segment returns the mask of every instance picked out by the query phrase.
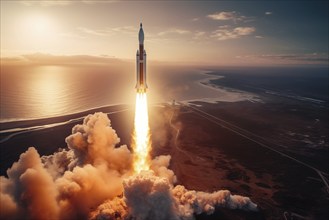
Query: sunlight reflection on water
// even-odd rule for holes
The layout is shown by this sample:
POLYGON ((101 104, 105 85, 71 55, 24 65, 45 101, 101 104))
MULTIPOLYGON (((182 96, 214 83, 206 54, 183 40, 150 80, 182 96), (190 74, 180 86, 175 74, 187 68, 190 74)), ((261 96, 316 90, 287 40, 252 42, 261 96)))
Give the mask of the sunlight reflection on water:
MULTIPOLYGON (((68 114, 102 106, 118 104, 129 104, 133 105, 135 92, 135 70, 133 64, 114 67, 102 65, 86 66, 71 65, 43 66, 9 66, 1 67, 1 121, 9 120, 22 119, 41 118, 68 114)), ((201 84, 200 81, 206 82, 205 79, 215 77, 204 75, 200 69, 186 67, 150 66, 148 72, 148 82, 149 86, 148 95, 150 104, 170 101, 174 99, 177 101, 190 100, 198 100, 203 99, 212 100, 235 101, 241 99, 249 99, 239 93, 229 92, 224 90, 216 89, 201 84)))
POLYGON ((57 66, 42 66, 33 70, 42 73, 40 74, 33 74, 33 79, 28 85, 30 88, 26 90, 28 97, 30 97, 29 101, 33 109, 30 110, 36 112, 40 111, 46 115, 54 115, 59 112, 64 112, 67 107, 62 100, 65 100, 67 95, 69 94, 67 86, 65 84, 63 74, 66 74, 64 68, 57 66))
POLYGON ((62 115, 111 104, 133 102, 133 95, 134 89, 129 93, 128 87, 133 87, 133 74, 129 75, 127 71, 110 71, 108 67, 79 67, 57 66, 32 66, 14 67, 2 67, 1 76, 1 121, 6 120, 32 118, 39 118, 62 115))

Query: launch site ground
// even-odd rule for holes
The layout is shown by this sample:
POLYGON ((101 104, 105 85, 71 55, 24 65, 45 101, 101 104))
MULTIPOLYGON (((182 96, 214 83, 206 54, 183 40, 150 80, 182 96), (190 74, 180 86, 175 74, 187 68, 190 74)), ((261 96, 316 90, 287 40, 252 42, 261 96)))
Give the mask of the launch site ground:
MULTIPOLYGON (((310 105, 306 107, 290 101, 285 103, 281 98, 279 102, 266 103, 245 101, 241 102, 221 102, 213 104, 201 102, 186 104, 181 103, 150 106, 150 125, 152 137, 152 157, 166 153, 172 156, 171 166, 177 177, 178 183, 189 189, 200 190, 210 192, 222 189, 229 189, 232 193, 250 197, 259 207, 259 213, 231 210, 220 208, 211 216, 203 215, 197 216, 197 219, 328 219, 329 215, 328 210, 328 140, 327 109, 310 105)), ((130 145, 133 126, 133 106, 120 105, 91 110, 87 112, 55 118, 3 123, 1 125, 2 130, 13 128, 23 128, 9 133, 1 133, 1 175, 5 175, 5 171, 30 146, 36 147, 41 155, 47 155, 66 147, 65 139, 71 132, 72 126, 82 122, 82 117, 96 111, 108 112, 113 126, 121 140, 120 144, 130 145)))
MULTIPOLYGON (((172 154, 172 165, 180 183, 190 189, 209 191, 223 188, 251 197, 259 206, 263 212, 264 216, 258 216, 259 219, 280 219, 285 211, 296 213, 302 216, 307 216, 313 219, 325 219, 328 215, 326 208, 328 204, 328 195, 326 186, 315 171, 301 164, 274 151, 279 150, 295 157, 311 162, 311 156, 295 154, 291 151, 275 148, 277 143, 290 146, 288 141, 280 140, 274 138, 279 132, 265 128, 270 126, 263 122, 257 123, 262 116, 257 114, 257 109, 249 109, 256 104, 245 103, 232 103, 208 104, 202 103, 205 107, 201 108, 187 107, 178 108, 172 121, 172 126, 180 130, 175 144, 176 132, 170 134, 174 140, 165 147, 159 150, 160 154, 167 153, 172 154), (224 118, 225 123, 199 111, 210 112, 212 116, 224 118), (238 118, 241 113, 240 109, 245 109, 244 113, 250 116, 238 118), (246 131, 233 127, 237 124, 246 131), (248 123, 253 129, 248 130, 248 123), (272 151, 264 146, 272 147, 272 151), (253 136, 249 132, 258 136, 253 136)), ((320 149, 313 163, 322 168, 327 169, 325 158, 327 154, 320 149)), ((252 219, 257 219, 255 215, 252 219)))

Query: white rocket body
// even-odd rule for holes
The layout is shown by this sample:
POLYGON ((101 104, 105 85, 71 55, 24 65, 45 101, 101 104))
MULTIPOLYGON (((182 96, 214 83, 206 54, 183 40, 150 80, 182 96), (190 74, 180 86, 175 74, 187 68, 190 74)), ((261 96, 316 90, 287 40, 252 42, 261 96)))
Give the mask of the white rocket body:
POLYGON ((144 49, 144 33, 142 27, 142 23, 140 24, 139 37, 138 35, 139 41, 139 50, 137 50, 136 59, 137 80, 136 87, 137 92, 146 92, 147 87, 148 89, 146 82, 146 52, 144 49))

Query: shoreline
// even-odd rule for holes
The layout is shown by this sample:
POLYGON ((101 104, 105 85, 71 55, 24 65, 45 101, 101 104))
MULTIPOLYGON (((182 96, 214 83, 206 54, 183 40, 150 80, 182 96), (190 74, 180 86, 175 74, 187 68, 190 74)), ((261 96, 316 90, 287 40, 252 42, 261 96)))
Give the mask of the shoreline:
POLYGON ((113 104, 115 105, 111 105, 99 107, 94 108, 83 111, 60 116, 56 116, 44 118, 25 119, 21 120, 6 121, 0 122, 0 134, 15 132, 19 131, 20 130, 25 130, 29 128, 36 128, 41 126, 45 126, 58 123, 63 123, 78 119, 79 119, 93 113, 98 112, 100 111, 105 113, 114 111, 118 111, 123 109, 127 109, 131 108, 131 105, 125 104, 113 104), (8 130, 12 130, 13 131, 8 131, 8 130), (17 129, 16 131, 14 130, 17 129))
POLYGON ((81 113, 95 110, 103 108, 109 108, 115 106, 124 105, 128 106, 131 104, 123 103, 114 103, 116 104, 112 104, 95 107, 79 110, 68 114, 62 115, 59 114, 55 115, 51 115, 39 118, 32 118, 34 117, 28 118, 16 118, 0 119, 0 125, 2 124, 14 122, 22 122, 36 120, 49 119, 53 118, 57 118, 65 116, 73 115, 77 114, 81 114, 81 113))

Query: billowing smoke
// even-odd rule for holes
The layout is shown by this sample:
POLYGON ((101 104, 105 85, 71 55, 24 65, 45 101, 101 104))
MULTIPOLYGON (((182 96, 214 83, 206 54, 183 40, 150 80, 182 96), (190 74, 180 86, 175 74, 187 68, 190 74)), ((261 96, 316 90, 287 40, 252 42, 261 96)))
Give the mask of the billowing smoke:
POLYGON ((52 155, 40 157, 35 148, 31 147, 24 153, 20 157, 7 171, 8 178, 0 176, 0 219, 7 219, 99 219, 156 219, 160 220, 175 219, 194 219, 195 214, 199 214, 204 212, 209 214, 213 213, 216 207, 224 207, 232 209, 242 209, 256 211, 257 207, 249 198, 230 194, 226 189, 212 193, 199 192, 187 189, 180 185, 175 185, 176 177, 173 171, 169 169, 170 156, 160 156, 153 159, 151 163, 151 170, 142 172, 138 174, 133 174, 132 163, 133 155, 126 145, 118 145, 120 141, 106 114, 99 113, 89 115, 84 119, 83 124, 74 126, 71 135, 66 138, 68 149, 61 149, 52 155))

